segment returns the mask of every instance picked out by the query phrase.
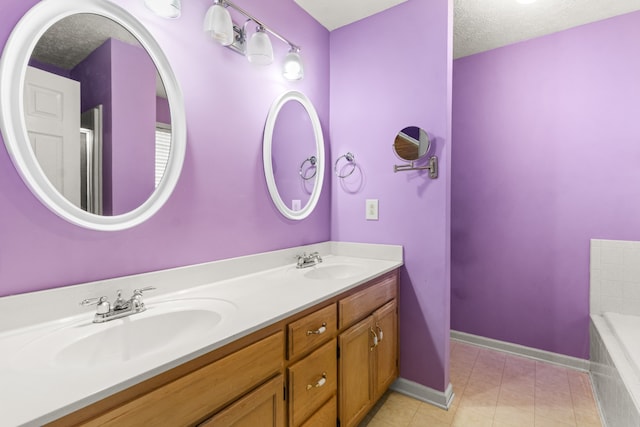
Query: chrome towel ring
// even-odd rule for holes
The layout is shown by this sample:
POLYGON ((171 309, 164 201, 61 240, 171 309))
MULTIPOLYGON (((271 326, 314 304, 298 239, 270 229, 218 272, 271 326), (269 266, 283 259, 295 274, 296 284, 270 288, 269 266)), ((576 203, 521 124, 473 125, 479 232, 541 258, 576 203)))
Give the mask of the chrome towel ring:
POLYGON ((309 180, 316 176, 317 170, 316 166, 317 160, 316 156, 312 156, 304 160, 300 166, 299 173, 301 177, 305 180, 309 180), (307 162, 311 163, 310 164, 308 169, 304 171, 303 170, 304 167, 307 162), (307 171, 312 168, 313 168, 313 174, 309 175, 307 175, 307 171))
POLYGON ((355 159, 355 155, 350 152, 347 152, 347 153, 339 157, 336 161, 334 167, 334 171, 337 177, 340 178, 345 178, 351 175, 355 170, 356 166, 355 159), (342 176, 338 170, 338 165, 340 161, 343 157, 347 162, 347 163, 351 163, 352 167, 350 171, 342 176))

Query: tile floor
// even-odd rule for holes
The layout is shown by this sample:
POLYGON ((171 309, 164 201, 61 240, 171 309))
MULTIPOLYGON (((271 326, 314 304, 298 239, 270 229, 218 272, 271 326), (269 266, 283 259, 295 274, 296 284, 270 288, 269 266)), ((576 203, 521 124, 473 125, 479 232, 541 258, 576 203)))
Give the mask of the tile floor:
POLYGON ((594 398, 589 377, 586 373, 458 342, 451 340, 450 379, 453 385, 455 397, 451 408, 447 411, 395 392, 388 392, 362 423, 360 427, 442 427, 447 426, 480 427, 488 426, 503 427, 602 427, 594 398))

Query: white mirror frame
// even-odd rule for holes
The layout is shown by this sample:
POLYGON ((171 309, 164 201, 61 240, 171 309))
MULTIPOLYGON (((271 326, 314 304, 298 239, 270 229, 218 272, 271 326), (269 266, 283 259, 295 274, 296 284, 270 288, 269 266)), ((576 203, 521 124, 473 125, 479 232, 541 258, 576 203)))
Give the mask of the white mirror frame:
POLYGON ((76 225, 93 230, 112 231, 127 229, 143 222, 156 213, 168 199, 175 187, 181 172, 186 149, 186 120, 182 93, 168 60, 154 38, 138 20, 125 10, 109 1, 93 0, 43 0, 28 11, 13 29, 0 60, 0 125, 4 141, 12 160, 22 179, 33 193, 43 204, 60 217, 76 225), (122 215, 102 216, 87 212, 74 205, 55 189, 43 172, 34 154, 27 134, 24 116, 24 97, 25 71, 31 55, 39 39, 50 26, 68 16, 81 13, 94 14, 108 18, 120 24, 135 36, 153 60, 166 89, 170 110, 172 130, 171 150, 163 179, 149 198, 139 207, 122 215))
POLYGON ((294 220, 301 220, 309 216, 314 209, 318 202, 324 181, 325 161, 324 139, 319 118, 315 109, 308 97, 302 93, 297 91, 287 91, 275 100, 271 107, 267 117, 264 134, 263 143, 263 162, 268 189, 272 200, 276 207, 286 218, 294 220), (272 157, 272 137, 278 114, 283 106, 290 101, 298 101, 305 109, 310 118, 315 138, 316 152, 317 162, 316 166, 318 171, 310 198, 306 204, 301 210, 295 211, 289 208, 284 202, 278 191, 273 170, 272 157))

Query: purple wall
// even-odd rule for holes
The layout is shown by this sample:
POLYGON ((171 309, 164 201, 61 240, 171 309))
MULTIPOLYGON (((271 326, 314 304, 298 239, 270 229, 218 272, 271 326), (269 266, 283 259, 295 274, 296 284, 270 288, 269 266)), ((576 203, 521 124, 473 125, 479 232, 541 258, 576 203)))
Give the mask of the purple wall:
POLYGON ((81 88, 81 113, 101 105, 103 106, 103 139, 102 143, 103 149, 103 211, 105 215, 112 215, 112 190, 111 185, 112 177, 111 173, 113 128, 112 101, 111 89, 112 85, 112 40, 107 40, 70 71, 71 78, 80 82, 81 88))
POLYGON ((404 245, 405 267, 401 271, 400 310, 401 376, 442 392, 448 383, 449 329, 449 248, 451 69, 450 51, 451 45, 451 2, 444 0, 432 1, 410 0, 405 3, 331 33, 331 124, 332 162, 349 150, 353 153, 359 166, 352 176, 343 180, 333 178, 332 238, 336 240, 397 244, 404 245), (440 177, 436 180, 429 179, 426 172, 393 173, 393 166, 398 161, 391 148, 397 132, 410 125, 420 126, 429 133, 433 141, 432 153, 440 157, 440 177), (365 199, 379 199, 379 221, 365 221, 365 199), (402 43, 395 37, 389 37, 389 28, 402 32, 402 43))
POLYGON ((111 168, 112 214, 117 215, 129 212, 142 205, 155 190, 155 147, 156 105, 156 68, 150 57, 144 49, 111 39, 111 72, 112 126, 111 168))
MULTIPOLYGON (((305 92, 315 105, 327 136, 329 115, 329 33, 294 3, 277 0, 255 2, 240 0, 236 2, 301 46, 306 68, 303 82, 287 82, 281 76, 278 64, 263 68, 251 66, 243 57, 218 45, 202 31, 202 24, 209 2, 190 2, 184 5, 182 16, 179 20, 166 20, 153 15, 141 2, 115 1, 141 20, 166 52, 184 94, 187 123, 187 151, 183 171, 175 191, 164 207, 150 220, 132 229, 119 232, 98 232, 77 227, 59 218, 40 203, 25 186, 12 164, 2 141, 0 145, 0 295, 7 295, 227 258, 327 240, 330 236, 330 188, 327 184, 316 210, 305 221, 289 221, 280 215, 269 198, 262 168, 262 133, 269 107, 275 98, 286 90, 295 89, 305 92)), ((4 46, 12 28, 36 0, 9 0, 0 16, 0 49, 4 46)), ((288 47, 274 39, 274 48, 277 58, 282 58, 288 47)))
MULTIPOLYGON (((316 177, 305 180, 300 176, 300 165, 312 155, 317 155, 314 133, 310 117, 303 105, 296 101, 287 101, 281 108, 273 130, 272 147, 272 160, 276 185, 283 202, 292 210, 292 199, 300 200, 302 208, 307 204, 315 184, 316 177)), ((306 161, 302 170, 306 177, 312 176, 317 170, 306 161)))
POLYGON ((582 358, 588 358, 589 272, 589 238, 640 240, 638 190, 640 179, 640 51, 637 44, 640 39, 640 11, 521 43, 456 60, 454 64, 453 101, 452 246, 452 292, 451 323, 452 329, 582 358))
POLYGON ((168 100, 160 97, 156 97, 156 121, 160 123, 167 124, 171 124, 170 110, 168 100))

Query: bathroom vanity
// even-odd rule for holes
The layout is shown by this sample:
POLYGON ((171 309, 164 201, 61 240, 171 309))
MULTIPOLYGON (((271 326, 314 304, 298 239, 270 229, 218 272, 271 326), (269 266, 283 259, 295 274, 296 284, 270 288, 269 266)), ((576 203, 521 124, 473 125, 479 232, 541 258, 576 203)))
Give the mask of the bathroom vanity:
MULTIPOLYGON (((8 420, 11 424, 64 426, 217 425, 334 426, 339 419, 341 427, 357 425, 398 375, 398 268, 402 263, 402 247, 328 242, 322 244, 142 275, 51 291, 94 297, 115 286, 125 288, 157 282, 157 292, 167 292, 156 297, 145 297, 146 312, 130 316, 128 325, 121 319, 101 324, 91 323, 93 313, 82 306, 82 314, 0 334, 0 348, 4 349, 2 375, 26 375, 25 380, 14 392, 4 391, 0 397, 13 408, 8 420), (44 351, 37 345, 69 328, 81 335, 116 321, 135 333, 135 324, 163 322, 167 313, 198 313, 206 311, 202 303, 208 299, 213 299, 220 320, 210 324, 211 333, 202 329, 191 342, 182 336, 199 327, 196 323, 174 337, 170 323, 158 323, 159 340, 169 343, 156 349, 153 336, 143 337, 153 349, 149 354, 131 347, 125 356, 97 357, 83 349, 77 364, 69 363, 67 352, 83 339, 68 338, 71 345, 57 348, 51 343, 51 355, 39 354, 31 375, 21 369, 20 363, 29 363, 29 352, 44 351), (321 263, 302 269, 295 268, 294 254, 313 250, 325 255, 321 263), (227 279, 186 287, 174 284, 177 276, 190 281, 225 275, 227 279), (186 340, 177 350, 170 342, 186 340), (51 394, 52 388, 64 382, 65 386, 51 394), (12 341, 23 345, 14 347, 12 341)), ((28 299, 26 295, 0 299, 0 306, 17 309, 18 304, 11 298, 28 299)), ((181 323, 181 317, 172 317, 171 323, 181 323)))

